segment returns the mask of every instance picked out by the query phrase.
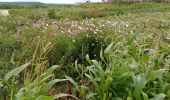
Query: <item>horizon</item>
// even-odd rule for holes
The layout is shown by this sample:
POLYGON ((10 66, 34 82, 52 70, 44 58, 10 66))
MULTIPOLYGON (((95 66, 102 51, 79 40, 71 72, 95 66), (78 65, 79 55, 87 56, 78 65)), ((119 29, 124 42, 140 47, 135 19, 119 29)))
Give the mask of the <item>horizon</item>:
MULTIPOLYGON (((86 2, 86 0, 61 0, 63 1, 59 0, 0 0, 0 2, 35 2, 48 3, 61 4, 73 4, 77 2, 86 2)), ((91 0, 91 2, 100 2, 103 0, 91 0)))

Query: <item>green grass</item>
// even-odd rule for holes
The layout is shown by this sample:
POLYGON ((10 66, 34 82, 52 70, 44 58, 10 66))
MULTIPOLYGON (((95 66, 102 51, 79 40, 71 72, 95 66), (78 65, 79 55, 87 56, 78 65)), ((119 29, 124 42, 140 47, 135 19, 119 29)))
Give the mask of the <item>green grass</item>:
POLYGON ((170 98, 170 76, 169 72, 170 68, 170 13, 169 15, 170 8, 169 4, 161 3, 145 3, 143 4, 90 4, 74 6, 65 6, 57 7, 53 6, 41 7, 29 7, 9 8, 10 14, 8 17, 0 17, 0 89, 0 99, 5 100, 3 96, 12 100, 24 98, 26 100, 43 100, 40 98, 47 98, 47 100, 52 100, 55 98, 67 98, 71 97, 83 100, 89 99, 96 100, 127 100, 162 100, 170 98), (49 84, 52 83, 45 92, 42 92, 44 85, 49 84), (44 79, 39 78, 45 74, 48 74, 44 79), (56 68, 50 66, 54 65, 60 66, 56 68), (60 86, 65 88, 57 90, 60 86), (46 73, 51 69, 50 74, 46 73), (67 94, 60 94, 60 91, 67 94))

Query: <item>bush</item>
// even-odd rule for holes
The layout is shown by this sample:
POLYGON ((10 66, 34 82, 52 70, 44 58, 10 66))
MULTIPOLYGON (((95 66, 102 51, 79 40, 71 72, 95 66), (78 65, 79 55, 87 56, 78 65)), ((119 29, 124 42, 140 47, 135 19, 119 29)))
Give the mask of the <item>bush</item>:
POLYGON ((51 65, 56 64, 69 65, 67 64, 71 63, 77 59, 78 59, 79 62, 83 63, 85 58, 84 58, 86 54, 89 54, 91 58, 99 59, 99 54, 101 47, 104 47, 109 43, 107 42, 112 41, 108 39, 108 40, 106 43, 104 37, 105 36, 101 37, 98 35, 88 35, 91 37, 88 37, 86 33, 79 33, 79 34, 73 37, 69 37, 65 35, 61 35, 56 37, 53 41, 54 45, 53 49, 51 51, 48 56, 51 65))
POLYGON ((48 18, 51 19, 55 19, 56 18, 56 14, 54 9, 50 9, 48 12, 48 18))
POLYGON ((94 9, 89 9, 85 10, 79 13, 81 14, 78 16, 81 16, 83 19, 90 18, 88 19, 93 18, 100 18, 105 16, 103 12, 100 11, 102 10, 94 9))
POLYGON ((51 51, 48 56, 49 58, 50 63, 51 65, 56 64, 61 64, 65 65, 69 63, 67 62, 70 62, 72 58, 70 58, 72 53, 73 53, 76 48, 74 45, 73 40, 72 42, 72 38, 70 38, 64 35, 60 36, 58 36, 53 40, 54 46, 52 50, 51 51))

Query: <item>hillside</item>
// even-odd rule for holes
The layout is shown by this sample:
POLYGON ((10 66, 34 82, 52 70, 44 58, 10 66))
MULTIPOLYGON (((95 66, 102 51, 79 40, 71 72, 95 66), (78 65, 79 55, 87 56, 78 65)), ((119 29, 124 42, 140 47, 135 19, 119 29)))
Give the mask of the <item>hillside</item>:
POLYGON ((46 5, 44 3, 38 2, 0 2, 0 6, 5 5, 14 5, 21 6, 34 5, 46 5))

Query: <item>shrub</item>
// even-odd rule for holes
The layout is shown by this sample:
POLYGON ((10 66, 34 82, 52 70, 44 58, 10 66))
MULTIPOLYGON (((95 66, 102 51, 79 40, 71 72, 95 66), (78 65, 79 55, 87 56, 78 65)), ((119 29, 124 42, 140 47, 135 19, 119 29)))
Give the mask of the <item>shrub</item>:
POLYGON ((56 18, 56 14, 54 9, 50 9, 48 12, 48 18, 51 19, 55 19, 56 18))
POLYGON ((80 33, 73 37, 70 37, 66 35, 62 35, 58 36, 53 40, 54 46, 50 53, 49 52, 49 56, 48 54, 49 60, 51 65, 56 64, 69 65, 67 64, 71 63, 77 59, 78 59, 78 61, 83 63, 85 58, 85 55, 88 54, 89 54, 91 58, 95 58, 98 59, 99 57, 98 53, 99 54, 101 47, 106 46, 111 40, 111 39, 106 42, 104 36, 102 37, 99 36, 99 34, 95 35, 93 35, 90 33, 88 33, 92 35, 86 36, 89 34, 85 33, 80 33))
POLYGON ((50 65, 54 65, 55 64, 64 66, 57 71, 56 72, 56 77, 63 78, 65 73, 67 75, 68 75, 72 77, 75 77, 76 75, 74 68, 72 66, 72 62, 73 62, 77 59, 79 63, 81 63, 86 64, 85 59, 85 55, 88 54, 91 58, 98 59, 100 58, 100 55, 99 55, 101 47, 106 47, 106 46, 111 40, 108 39, 108 40, 106 43, 104 37, 100 37, 99 35, 92 35, 89 37, 86 36, 88 35, 84 33, 80 33, 73 37, 69 37, 65 35, 61 35, 56 37, 52 42, 54 43, 54 46, 48 55, 48 57, 50 65))
POLYGON ((100 18, 105 16, 103 12, 100 11, 102 10, 94 9, 89 9, 85 10, 79 13, 81 14, 78 16, 81 16, 83 19, 90 18, 88 19, 93 18, 100 18))
POLYGON ((49 60, 51 65, 55 64, 59 64, 66 65, 72 60, 71 55, 73 53, 76 48, 73 41, 72 42, 72 38, 67 37, 66 35, 61 35, 63 36, 58 36, 53 40, 54 46, 52 50, 50 51, 49 56, 48 54, 49 60))

